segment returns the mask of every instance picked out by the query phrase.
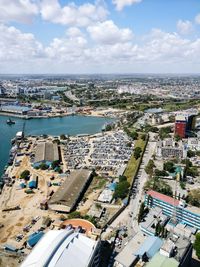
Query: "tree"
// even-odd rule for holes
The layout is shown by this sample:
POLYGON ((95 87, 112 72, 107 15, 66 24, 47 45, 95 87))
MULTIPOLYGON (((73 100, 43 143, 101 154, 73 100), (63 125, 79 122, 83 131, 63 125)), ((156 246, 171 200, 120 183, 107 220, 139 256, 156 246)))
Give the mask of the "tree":
POLYGON ((61 134, 60 137, 61 140, 66 140, 67 139, 65 134, 61 134))
POLYGON ((149 175, 152 176, 153 174, 153 170, 155 167, 155 166, 154 162, 151 158, 145 168, 145 172, 149 175))
POLYGON ((195 251, 196 249, 196 254, 199 259, 200 259, 200 233, 197 233, 195 237, 196 237, 195 239, 194 246, 195 251))
POLYGON ((133 140, 137 140, 138 138, 138 133, 136 131, 132 131, 130 134, 130 136, 133 140))
POLYGON ((165 162, 164 165, 164 170, 170 172, 168 173, 173 173, 175 170, 174 163, 171 161, 167 161, 169 162, 165 162))
POLYGON ((138 215, 138 223, 142 221, 145 211, 145 205, 143 201, 140 206, 139 212, 138 215))
POLYGON ((192 205, 198 207, 200 207, 200 189, 193 189, 192 191, 191 189, 186 198, 186 200, 187 202, 192 205))
POLYGON ((57 160, 55 161, 53 161, 51 165, 51 168, 54 169, 59 166, 59 161, 57 160))
POLYGON ((47 170, 49 168, 47 164, 43 163, 41 163, 40 166, 39 166, 41 170, 47 170))
POLYGON ((120 198, 122 199, 126 197, 128 193, 129 189, 129 185, 128 181, 121 181, 123 182, 119 182, 116 187, 115 190, 114 194, 114 198, 120 198))
POLYGON ((140 158, 142 150, 141 147, 136 147, 134 151, 134 156, 136 160, 139 158, 140 158))
POLYGON ((194 151, 190 150, 187 151, 187 156, 190 158, 195 156, 196 154, 194 151))
POLYGON ((25 180, 27 180, 25 181, 29 180, 30 172, 29 170, 25 170, 21 173, 20 178, 25 180))
POLYGON ((176 142, 180 141, 181 139, 181 137, 180 136, 176 134, 175 137, 174 137, 176 142))
POLYGON ((68 216, 68 219, 79 218, 81 218, 81 216, 80 212, 76 211, 73 211, 75 212, 71 212, 68 216))
POLYGON ((146 139, 146 134, 142 134, 141 138, 144 142, 146 139))
POLYGON ((155 169, 155 176, 159 176, 157 177, 163 176, 161 177, 167 176, 165 177, 169 176, 168 172, 164 170, 161 170, 155 169))

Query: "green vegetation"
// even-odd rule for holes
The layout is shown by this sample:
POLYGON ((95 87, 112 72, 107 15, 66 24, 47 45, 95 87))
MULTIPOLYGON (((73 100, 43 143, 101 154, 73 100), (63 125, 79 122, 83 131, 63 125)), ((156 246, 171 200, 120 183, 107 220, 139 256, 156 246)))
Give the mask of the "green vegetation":
POLYGON ((171 129, 171 127, 164 127, 166 128, 161 128, 159 131, 159 136, 162 141, 164 139, 170 137, 171 129))
POLYGON ((153 173, 155 166, 154 162, 151 158, 145 168, 145 172, 149 175, 152 176, 153 174, 153 173))
POLYGON ((193 151, 189 150, 187 152, 187 157, 189 157, 190 158, 195 156, 197 154, 193 151))
POLYGON ((20 179, 24 179, 24 180, 28 181, 30 176, 30 171, 28 170, 24 170, 20 175, 20 179))
POLYGON ((160 177, 160 176, 165 177, 169 176, 168 172, 164 170, 161 170, 155 169, 155 176, 160 177))
POLYGON ((57 160, 55 161, 53 161, 51 165, 51 168, 54 169, 59 166, 59 161, 57 160))
MULTIPOLYGON (((134 177, 136 173, 140 163, 140 158, 136 159, 134 155, 132 155, 127 165, 124 175, 127 177, 127 181, 131 184, 134 177)), ((143 152, 146 143, 146 139, 145 141, 140 138, 135 142, 135 147, 140 147, 142 150, 143 152)))
POLYGON ((66 140, 67 139, 65 134, 61 134, 60 137, 61 140, 66 140))
POLYGON ((194 245, 193 244, 195 251, 196 249, 196 254, 199 259, 200 259, 200 233, 197 233, 196 236, 195 240, 194 245))
POLYGON ((134 156, 136 160, 140 158, 142 152, 142 148, 138 146, 136 148, 135 146, 134 152, 134 156))
POLYGON ((180 181, 180 186, 183 190, 186 189, 186 183, 182 181, 180 181))
POLYGON ((42 162, 39 166, 40 169, 43 170, 47 170, 49 167, 47 164, 43 163, 42 162))
POLYGON ((148 213, 149 210, 147 206, 146 208, 144 202, 142 202, 140 206, 140 207, 138 215, 138 223, 140 223, 144 217, 144 215, 148 213))
POLYGON ((69 212, 68 219, 81 218, 81 213, 77 211, 74 211, 70 213, 69 212))
POLYGON ((199 172, 198 173, 198 169, 195 165, 194 167, 192 163, 189 159, 184 159, 186 160, 182 160, 181 163, 186 165, 185 170, 185 171, 184 175, 186 176, 190 176, 194 177, 198 176, 199 172))
POLYGON ((186 198, 187 203, 191 204, 192 205, 198 207, 200 207, 200 189, 193 189, 192 191, 191 189, 186 198))
POLYGON ((117 198, 115 199, 119 198, 124 199, 127 195, 129 191, 129 187, 130 185, 128 181, 127 180, 126 176, 120 176, 119 178, 119 182, 116 187, 115 190, 114 194, 114 198, 117 198))
POLYGON ((175 171, 175 167, 173 162, 171 161, 167 161, 169 162, 165 162, 164 165, 164 170, 170 173, 173 173, 175 171))
POLYGON ((154 177, 150 179, 145 183, 144 188, 146 190, 147 190, 151 189, 164 194, 169 196, 173 196, 173 192, 171 186, 164 181, 158 177, 154 177))

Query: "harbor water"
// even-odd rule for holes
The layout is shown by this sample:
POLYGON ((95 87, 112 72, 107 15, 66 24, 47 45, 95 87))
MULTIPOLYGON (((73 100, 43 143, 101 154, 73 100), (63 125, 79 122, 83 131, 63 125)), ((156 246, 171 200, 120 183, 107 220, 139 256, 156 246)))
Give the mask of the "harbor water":
POLYGON ((43 119, 37 119, 25 120, 18 118, 11 118, 11 119, 15 121, 15 124, 9 125, 5 122, 9 119, 9 117, 5 116, 0 116, 0 176, 2 175, 4 168, 8 161, 10 148, 11 148, 11 139, 15 137, 17 131, 22 131, 24 122, 25 122, 25 135, 38 135, 47 134, 55 136, 63 134, 71 135, 84 134, 93 134, 99 132, 105 124, 113 121, 112 119, 106 118, 95 117, 79 116, 70 116, 53 118, 43 119))

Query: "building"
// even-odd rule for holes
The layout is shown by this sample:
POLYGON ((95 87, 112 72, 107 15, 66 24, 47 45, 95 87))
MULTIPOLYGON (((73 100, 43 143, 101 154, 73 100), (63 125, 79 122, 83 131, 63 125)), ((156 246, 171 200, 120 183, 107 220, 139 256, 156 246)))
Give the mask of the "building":
POLYGON ((114 266, 117 267, 127 267, 140 266, 144 266, 145 262, 152 258, 159 250, 163 243, 163 242, 160 238, 152 236, 142 240, 140 235, 138 234, 131 239, 128 243, 120 252, 115 258, 115 261, 114 266), (142 262, 143 264, 139 265, 138 266, 138 262, 142 262))
POLYGON ((35 157, 33 165, 33 167, 37 167, 38 166, 42 163, 44 163, 49 166, 50 166, 53 161, 58 161, 59 159, 58 146, 56 143, 48 142, 41 142, 43 143, 38 143, 36 147, 35 153, 35 157))
POLYGON ((35 267, 63 267, 67 266, 74 267, 98 267, 99 258, 100 242, 91 239, 82 234, 77 231, 71 230, 54 230, 47 232, 24 261, 21 265, 21 267, 28 267, 30 266, 35 267))
POLYGON ((200 138, 192 137, 190 138, 188 138, 187 141, 187 146, 188 150, 192 150, 199 151, 200 149, 200 138))
POLYGON ((176 115, 175 120, 175 135, 177 135, 182 138, 185 138, 189 136, 191 131, 194 130, 195 126, 195 121, 196 115, 193 113, 189 113, 190 112, 186 113, 180 113, 176 115))
POLYGON ((169 238, 163 242, 163 244, 160 249, 160 251, 153 256, 149 262, 144 266, 149 267, 186 267, 190 266, 190 264, 192 256, 192 245, 190 241, 190 240, 174 234, 171 234, 169 238))
POLYGON ((164 215, 168 216, 171 218, 175 216, 177 221, 177 223, 181 223, 190 226, 199 230, 200 230, 200 209, 196 207, 192 206, 187 206, 183 200, 174 199, 174 198, 165 195, 152 190, 151 190, 146 193, 145 198, 145 205, 149 207, 160 207, 162 210, 164 215))
POLYGON ((142 231, 146 234, 152 236, 154 236, 156 233, 156 226, 159 220, 160 225, 165 226, 167 222, 169 219, 170 218, 162 213, 162 209, 158 207, 154 207, 156 208, 151 208, 147 215, 146 216, 144 221, 140 222, 139 226, 142 231))
POLYGON ((92 175, 91 171, 90 171, 83 169, 82 170, 78 170, 74 171, 68 176, 65 177, 65 180, 58 190, 54 193, 52 197, 49 201, 48 204, 49 208, 56 211, 65 212, 69 212, 73 210, 82 197, 84 193, 92 179, 92 175))
POLYGON ((28 112, 32 110, 31 109, 30 107, 15 105, 1 105, 0 110, 2 112, 15 114, 22 115, 27 115, 28 112))
POLYGON ((171 138, 168 138, 164 140, 159 140, 157 143, 156 152, 157 156, 165 159, 172 158, 181 158, 183 159, 187 157, 187 147, 181 140, 178 142, 171 138))

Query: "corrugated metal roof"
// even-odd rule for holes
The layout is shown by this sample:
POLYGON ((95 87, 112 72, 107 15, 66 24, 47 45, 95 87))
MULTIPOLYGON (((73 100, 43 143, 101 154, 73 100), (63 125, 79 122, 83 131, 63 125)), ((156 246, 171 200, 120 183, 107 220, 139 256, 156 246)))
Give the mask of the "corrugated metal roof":
POLYGON ((178 261, 177 261, 173 258, 169 258, 160 254, 161 253, 156 253, 154 257, 144 266, 149 267, 156 267, 154 266, 159 267, 178 267, 179 265, 178 261))
POLYGON ((142 258, 144 254, 146 254, 148 258, 152 258, 157 252, 160 248, 162 246, 163 242, 160 238, 153 236, 151 236, 147 238, 146 239, 142 245, 140 247, 134 254, 142 258))
POLYGON ((172 205, 178 206, 179 204, 179 200, 173 198, 160 193, 152 190, 149 190, 147 193, 147 195, 153 196, 152 197, 157 199, 163 201, 172 205))

